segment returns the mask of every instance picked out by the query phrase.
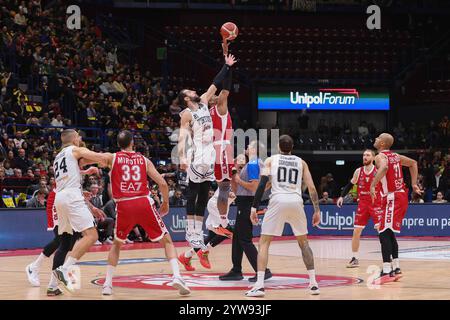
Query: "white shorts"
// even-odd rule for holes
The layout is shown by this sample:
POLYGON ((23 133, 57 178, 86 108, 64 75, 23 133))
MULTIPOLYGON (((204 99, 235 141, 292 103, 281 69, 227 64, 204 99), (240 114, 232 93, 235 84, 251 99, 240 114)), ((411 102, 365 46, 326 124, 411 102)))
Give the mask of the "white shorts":
POLYGON ((303 204, 302 202, 287 202, 273 201, 271 198, 266 212, 265 212, 261 228, 261 235, 281 236, 283 232, 285 223, 289 223, 295 236, 305 235, 308 233, 307 226, 307 221, 303 204))
POLYGON ((207 206, 208 216, 206 220, 205 225, 206 226, 208 230, 214 231, 214 228, 218 228, 220 226, 224 227, 224 228, 228 226, 229 222, 228 217, 228 211, 226 218, 222 219, 219 213, 217 206, 218 195, 218 191, 217 190, 214 196, 209 199, 207 206))
POLYGON ((65 232, 72 234, 72 230, 78 232, 82 232, 90 228, 94 227, 94 218, 85 201, 84 197, 79 189, 71 188, 73 189, 66 189, 56 193, 54 204, 58 215, 58 233, 61 234, 65 232))
POLYGON ((189 180, 195 183, 201 183, 207 181, 215 181, 214 168, 214 162, 210 163, 212 164, 190 164, 187 170, 187 174, 189 178, 189 180))

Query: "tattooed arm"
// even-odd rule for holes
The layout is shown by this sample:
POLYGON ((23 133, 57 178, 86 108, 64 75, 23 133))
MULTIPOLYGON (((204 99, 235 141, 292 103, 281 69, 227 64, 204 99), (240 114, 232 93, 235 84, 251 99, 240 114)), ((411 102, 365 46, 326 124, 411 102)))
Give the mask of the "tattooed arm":
POLYGON ((310 198, 314 208, 313 221, 313 226, 315 226, 319 225, 320 221, 320 214, 319 199, 318 194, 316 189, 308 166, 305 161, 302 160, 303 166, 303 180, 308 189, 310 198))

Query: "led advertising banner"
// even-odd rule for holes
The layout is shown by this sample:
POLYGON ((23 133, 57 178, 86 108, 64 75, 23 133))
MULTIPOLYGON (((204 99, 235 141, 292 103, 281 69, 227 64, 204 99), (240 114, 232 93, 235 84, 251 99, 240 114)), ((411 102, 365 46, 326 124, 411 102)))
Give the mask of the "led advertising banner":
POLYGON ((278 88, 273 90, 262 88, 258 91, 257 102, 258 110, 300 110, 304 109, 311 110, 331 110, 335 111, 358 110, 389 110, 390 106, 390 99, 388 90, 381 90, 353 88, 318 87, 320 88, 292 88, 286 89, 278 88))
MULTIPOLYGON (((53 232, 46 230, 47 223, 45 210, 39 209, 0 209, 0 258, 1 250, 41 248, 47 244, 53 237, 53 232)), ((400 236, 441 236, 450 237, 450 205, 440 204, 410 204, 402 225, 400 236)), ((320 223, 317 227, 313 227, 311 221, 313 210, 313 205, 305 205, 308 227, 308 234, 315 236, 352 236, 354 219, 357 205, 344 205, 341 209, 334 205, 321 205, 321 218, 320 223)), ((186 209, 182 207, 172 207, 167 215, 162 218, 174 241, 185 241, 186 209)), ((364 229, 363 235, 377 236, 372 220, 364 229)), ((234 227, 237 210, 236 206, 231 206, 229 214, 230 225, 234 227)), ((260 215, 258 225, 253 227, 253 233, 255 237, 259 236, 264 215, 260 215)), ((290 226, 286 224, 282 235, 287 236, 293 235, 290 226)), ((206 227, 203 232, 207 234, 206 227)))

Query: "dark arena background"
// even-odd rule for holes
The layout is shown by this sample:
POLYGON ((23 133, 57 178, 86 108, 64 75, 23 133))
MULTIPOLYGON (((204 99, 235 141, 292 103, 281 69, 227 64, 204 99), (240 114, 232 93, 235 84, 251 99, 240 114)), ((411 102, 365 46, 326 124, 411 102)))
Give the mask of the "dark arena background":
MULTIPOLYGON (((253 284, 247 280, 256 274, 248 257, 253 242, 257 249, 270 191, 265 192, 259 211, 259 222, 247 231, 247 241, 240 223, 251 226, 249 213, 235 205, 254 195, 267 157, 278 154, 279 136, 290 135, 294 143, 292 153, 307 162, 317 192, 302 187, 310 248, 314 255, 314 269, 321 295, 312 295, 305 259, 290 226, 285 224, 282 236, 274 238, 269 251, 268 267, 273 276, 265 281, 265 300, 446 300, 450 298, 450 119, 450 1, 440 0, 246 0, 24 1, 0 0, 0 299, 27 300, 126 300, 130 299, 167 300, 181 299, 171 285, 173 265, 168 262, 163 248, 139 223, 130 228, 113 279, 114 294, 103 295, 110 249, 114 243, 118 207, 112 196, 110 169, 102 167, 83 175, 81 186, 94 211, 99 209, 107 216, 96 223, 97 242, 72 266, 70 279, 76 290, 55 295, 56 287, 51 287, 53 253, 62 242, 55 242, 52 230, 52 206, 47 204, 61 168, 54 157, 62 150, 61 132, 74 128, 89 150, 102 154, 118 152, 117 136, 123 129, 133 133, 134 150, 149 158, 169 187, 169 199, 164 199, 161 186, 149 178, 148 189, 155 211, 168 202, 170 211, 162 218, 179 257, 188 252, 186 206, 192 187, 179 163, 180 112, 186 107, 178 98, 183 89, 195 90, 199 96, 206 92, 224 65, 221 26, 230 21, 238 27, 237 37, 228 43, 228 52, 236 57, 228 99, 228 112, 234 128, 231 163, 239 172, 230 179, 246 192, 244 199, 238 190, 227 215, 233 238, 193 254, 192 265, 181 259, 178 267, 191 292, 187 300, 238 300, 251 304, 259 299, 244 296, 253 284), (386 267, 382 259, 381 237, 368 215, 363 229, 355 227, 361 193, 357 180, 347 186, 356 169, 363 165, 363 153, 368 149, 378 152, 374 140, 384 132, 394 136, 392 151, 415 160, 418 169, 417 183, 413 185, 411 171, 403 165, 404 189, 409 201, 405 216, 400 218, 401 233, 397 233, 398 257, 392 256, 393 270, 401 263, 402 279, 380 284, 375 280, 386 267), (262 161, 255 179, 248 168, 254 160, 248 147, 259 141, 258 156, 262 161), (320 223, 312 226, 316 192, 320 209, 320 223), (235 247, 241 246, 242 269, 237 271, 235 247), (242 165, 232 160, 243 154, 247 156, 242 165), (221 279, 232 269, 236 277, 221 279)), ((219 183, 214 180, 202 195, 212 198, 219 183)), ((212 232, 203 224, 204 236, 212 232)), ((190 310, 177 309, 179 315, 190 310)))

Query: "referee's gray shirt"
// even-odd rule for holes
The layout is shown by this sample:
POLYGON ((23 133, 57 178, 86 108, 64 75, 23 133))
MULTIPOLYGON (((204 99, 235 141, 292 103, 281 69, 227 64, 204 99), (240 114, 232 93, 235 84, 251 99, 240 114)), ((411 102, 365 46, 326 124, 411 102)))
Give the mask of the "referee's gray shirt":
MULTIPOLYGON (((240 173, 240 177, 242 181, 249 182, 255 180, 259 180, 261 172, 262 172, 264 165, 263 161, 258 158, 253 158, 243 167, 240 173)), ((238 184, 237 189, 236 196, 254 196, 255 192, 247 189, 238 184)))

